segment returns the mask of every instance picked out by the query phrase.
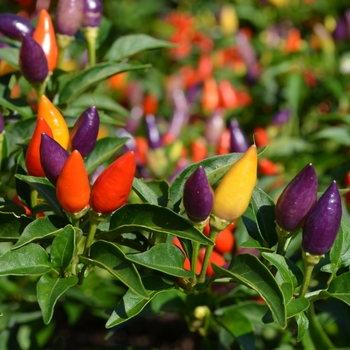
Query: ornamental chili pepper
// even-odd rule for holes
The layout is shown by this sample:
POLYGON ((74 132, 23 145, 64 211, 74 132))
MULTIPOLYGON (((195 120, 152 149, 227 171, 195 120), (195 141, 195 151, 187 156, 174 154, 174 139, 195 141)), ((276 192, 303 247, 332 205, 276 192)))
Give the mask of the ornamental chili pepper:
POLYGON ((214 194, 214 204, 212 213, 219 219, 231 222, 240 217, 246 210, 249 204, 257 179, 257 170, 258 158, 256 145, 254 143, 235 164, 234 163, 221 180, 214 194))
POLYGON ((162 147, 162 142, 157 123, 155 116, 152 114, 148 114, 145 118, 146 134, 149 146, 152 149, 156 149, 162 147))
POLYGON ((303 238, 302 243, 303 252, 316 256, 320 256, 325 254, 330 250, 333 245, 339 230, 341 221, 342 214, 341 197, 336 183, 334 180, 331 184, 308 213, 304 224, 302 234, 303 238))
POLYGON ((246 152, 250 146, 248 139, 245 133, 238 122, 237 118, 232 118, 229 122, 230 140, 231 152, 246 152))
POLYGON ((83 26, 84 28, 89 27, 99 27, 102 15, 102 1, 100 0, 83 0, 83 26))
POLYGON ((116 210, 124 204, 130 193, 136 168, 135 155, 133 151, 129 151, 117 159, 104 170, 97 178, 92 187, 90 202, 91 208, 97 213, 104 214, 108 214, 116 210))
POLYGON ((203 110, 208 112, 212 112, 218 108, 220 103, 218 85, 216 81, 213 77, 208 77, 210 78, 205 79, 203 83, 202 98, 201 103, 203 110))
POLYGON ((44 171, 41 165, 40 156, 40 151, 41 135, 44 131, 49 136, 53 137, 52 131, 47 123, 44 118, 39 117, 37 120, 36 126, 32 137, 27 149, 25 157, 25 162, 27 171, 30 175, 40 177, 44 177, 45 175, 44 171))
POLYGON ((16 14, 8 13, 0 14, 0 32, 9 38, 16 40, 22 40, 23 36, 27 35, 31 36, 34 30, 34 28, 28 19, 16 14))
POLYGON ((276 223, 280 229, 282 229, 287 232, 292 232, 302 227, 304 219, 317 200, 317 176, 313 165, 309 163, 293 178, 285 188, 277 200, 275 208, 276 219, 276 223))
POLYGON ((269 136, 265 128, 263 127, 259 127, 259 126, 254 128, 254 141, 258 148, 264 147, 268 145, 270 141, 269 138, 269 136))
POLYGON ((209 144, 213 145, 217 144, 223 131, 225 127, 224 118, 224 110, 222 109, 216 109, 212 114, 206 121, 205 124, 205 129, 204 134, 205 138, 209 144))
POLYGON ((193 163, 196 163, 208 157, 208 150, 206 142, 207 141, 203 138, 198 138, 192 141, 191 147, 192 159, 193 163))
POLYGON ((99 115, 96 106, 91 106, 82 113, 76 122, 72 129, 70 133, 70 149, 73 150, 77 149, 81 154, 84 157, 92 152, 96 144, 99 129, 100 121, 99 115))
MULTIPOLYGON (((213 276, 215 273, 211 265, 211 263, 214 263, 219 266, 224 266, 226 263, 226 261, 222 254, 218 253, 220 252, 212 251, 210 257, 209 261, 209 265, 207 266, 206 275, 209 277, 213 276)), ((199 259, 203 264, 205 257, 205 248, 201 248, 199 252, 199 259)))
POLYGON ((48 98, 44 95, 42 95, 39 100, 38 113, 38 117, 44 118, 49 125, 53 133, 53 137, 64 149, 68 149, 69 137, 69 131, 65 119, 59 111, 48 98))
POLYGON ((88 176, 83 159, 78 150, 74 150, 70 155, 63 167, 56 183, 56 195, 59 203, 66 212, 72 214, 80 212, 88 205, 91 191, 88 176))
POLYGON ((194 222, 202 222, 206 220, 212 211, 213 205, 214 196, 213 191, 210 185, 205 172, 204 168, 200 165, 186 181, 184 187, 183 200, 183 204, 187 215, 190 220, 194 222))
POLYGON ((40 11, 37 25, 32 35, 36 42, 40 44, 46 56, 48 64, 49 71, 52 72, 57 65, 58 55, 58 48, 56 40, 56 36, 54 28, 50 14, 44 9, 40 10, 40 11))
POLYGON ((63 35, 69 37, 73 37, 79 29, 81 25, 83 17, 83 0, 59 0, 57 5, 55 18, 56 30, 57 35, 63 35))
POLYGON ((40 159, 43 170, 46 176, 51 183, 55 185, 63 167, 69 157, 69 153, 56 141, 45 133, 43 132, 41 136, 40 153, 40 159))
POLYGON ((22 43, 19 54, 19 66, 22 74, 26 80, 33 84, 35 84, 44 82, 49 72, 47 60, 44 52, 42 48, 34 39, 27 35, 23 37, 22 43))

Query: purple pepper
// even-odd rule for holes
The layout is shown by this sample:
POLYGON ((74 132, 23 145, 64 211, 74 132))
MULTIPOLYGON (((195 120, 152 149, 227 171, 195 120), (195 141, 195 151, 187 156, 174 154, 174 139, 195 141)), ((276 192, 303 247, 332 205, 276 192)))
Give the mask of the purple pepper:
POLYGON ((336 26, 333 32, 333 38, 337 41, 345 41, 348 37, 349 33, 348 32, 348 24, 346 19, 345 16, 340 16, 337 21, 336 26))
POLYGON ((247 150, 250 146, 250 144, 246 135, 241 127, 238 122, 236 118, 232 118, 229 122, 230 140, 231 153, 232 152, 246 152, 247 150))
POLYGON ((189 112, 188 105, 185 94, 184 94, 183 90, 179 89, 175 89, 172 94, 174 109, 174 113, 170 121, 168 130, 167 132, 177 137, 178 137, 184 125, 188 124, 189 116, 189 112))
POLYGON ((206 121, 205 124, 204 136, 208 143, 212 145, 217 145, 218 142, 222 133, 225 128, 224 115, 225 112, 224 109, 216 109, 212 114, 206 121))
POLYGON ((303 226, 304 219, 317 200, 317 176, 313 165, 310 163, 299 172, 285 188, 278 199, 275 207, 276 221, 279 227, 288 232, 292 232, 303 226))
POLYGON ((4 119, 2 114, 0 111, 0 134, 3 133, 4 129, 4 119))
POLYGON ((334 180, 307 215, 303 229, 302 249, 308 254, 320 256, 328 252, 334 243, 340 227, 342 212, 341 198, 339 192, 336 182, 334 180))
POLYGON ((154 115, 152 114, 148 114, 145 116, 146 130, 146 135, 148 142, 150 148, 155 149, 160 148, 162 145, 161 137, 158 128, 156 119, 154 115))
POLYGON ((42 48, 31 36, 25 35, 23 39, 19 54, 19 65, 21 72, 25 78, 27 80, 31 83, 42 83, 46 78, 49 72, 47 59, 44 52, 42 48))
POLYGON ((201 222, 206 220, 212 211, 214 198, 214 194, 212 189, 207 178, 204 168, 201 166, 199 166, 190 177, 186 180, 184 188, 183 200, 183 204, 188 217, 191 221, 196 222, 201 222))
POLYGON ((55 185, 63 167, 69 156, 69 153, 56 141, 44 132, 41 134, 40 153, 40 159, 41 165, 46 176, 51 183, 55 185))
POLYGON ((83 0, 83 23, 82 23, 84 28, 89 27, 99 27, 102 15, 102 1, 100 0, 83 0))
POLYGON ((15 14, 9 13, 0 14, 0 30, 3 34, 9 38, 16 40, 22 40, 23 36, 31 36, 34 31, 34 28, 30 21, 23 17, 15 14))
POLYGON ((279 126, 284 124, 290 119, 291 115, 291 110, 289 109, 283 109, 274 115, 271 122, 271 125, 279 126))
POLYGON ((94 148, 96 144, 100 121, 99 115, 96 106, 91 106, 82 113, 73 127, 70 133, 71 147, 72 150, 78 150, 83 157, 91 153, 94 148))
POLYGON ((59 0, 56 11, 55 23, 56 25, 56 33, 69 36, 74 36, 79 29, 81 25, 83 18, 83 0, 59 0))

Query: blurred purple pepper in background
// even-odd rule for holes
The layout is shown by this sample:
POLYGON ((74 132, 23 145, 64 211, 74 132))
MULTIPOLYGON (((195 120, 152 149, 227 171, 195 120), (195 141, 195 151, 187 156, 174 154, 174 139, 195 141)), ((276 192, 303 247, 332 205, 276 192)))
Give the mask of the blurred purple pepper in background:
POLYGON ((183 204, 188 217, 191 221, 196 222, 202 222, 206 220, 212 211, 214 198, 214 193, 210 185, 203 167, 200 165, 186 181, 184 187, 183 204))
POLYGON ((320 256, 328 252, 334 243, 340 227, 342 212, 341 197, 336 183, 334 180, 307 215, 303 229, 302 237, 302 245, 303 251, 312 255, 320 256))
POLYGON ((51 183, 55 185, 63 167, 69 156, 69 153, 56 141, 44 132, 41 134, 40 153, 40 159, 41 165, 46 176, 51 183))
POLYGON ((56 10, 55 22, 56 26, 56 33, 69 36, 74 36, 79 29, 82 23, 83 17, 83 0, 59 0, 56 10))
POLYGON ((290 118, 292 113, 290 109, 286 108, 276 113, 273 117, 271 121, 271 125, 278 126, 285 124, 290 118))
POLYGON ((0 30, 3 34, 9 38, 16 40, 22 40, 23 36, 27 35, 31 36, 34 31, 34 27, 33 26, 28 19, 18 15, 10 13, 4 13, 0 15, 0 30))
POLYGON ((224 115, 225 112, 224 109, 216 109, 206 121, 205 124, 204 136, 208 143, 212 145, 217 145, 222 134, 225 128, 224 115))
POLYGON ((82 113, 76 122, 72 129, 70 133, 70 146, 71 150, 78 150, 83 157, 91 153, 94 148, 96 144, 99 128, 100 120, 98 112, 96 106, 91 106, 82 113))
POLYGON ((173 103, 174 107, 174 112, 169 124, 168 128, 167 133, 171 134, 177 137, 179 136, 183 127, 188 123, 189 117, 189 109, 185 94, 183 90, 179 89, 175 89, 172 94, 173 103))
POLYGON ((99 27, 102 15, 102 1, 100 0, 83 0, 83 20, 82 24, 84 28, 89 27, 99 27))
POLYGON ((161 137, 158 128, 157 122, 155 116, 152 114, 148 114, 145 116, 146 132, 146 137, 150 148, 152 149, 156 149, 161 147, 162 145, 161 137))
POLYGON ((246 135, 243 130, 239 124, 237 119, 236 118, 232 118, 229 122, 230 140, 230 144, 231 152, 246 152, 247 150, 250 146, 250 144, 246 135))
POLYGON ((48 64, 47 59, 44 52, 42 48, 31 36, 25 35, 23 39, 19 54, 19 66, 22 73, 26 80, 27 80, 31 83, 42 83, 46 78, 49 72, 48 64))
POLYGON ((304 219, 317 200, 317 176, 313 165, 309 163, 293 178, 285 188, 277 200, 275 208, 276 220, 277 225, 282 229, 288 232, 292 232, 300 228, 303 224, 304 219))

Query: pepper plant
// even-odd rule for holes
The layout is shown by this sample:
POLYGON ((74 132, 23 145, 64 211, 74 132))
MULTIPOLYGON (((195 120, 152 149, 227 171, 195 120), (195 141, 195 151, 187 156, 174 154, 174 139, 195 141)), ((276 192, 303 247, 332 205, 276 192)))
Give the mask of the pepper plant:
MULTIPOLYGON (((0 310, 6 327, 23 322, 16 312, 17 305, 6 303, 12 287, 22 302, 32 300, 31 311, 25 310, 20 315, 42 320, 44 325, 53 324, 58 307, 66 308, 68 315, 74 309, 69 301, 79 302, 88 309, 91 299, 111 334, 138 316, 174 312, 182 316, 190 330, 200 334, 208 348, 262 349, 269 341, 263 331, 271 330, 281 344, 297 349, 329 349, 344 346, 344 341, 333 336, 325 327, 327 321, 316 308, 331 299, 349 306, 349 254, 350 228, 343 195, 349 192, 334 181, 327 184, 310 161, 298 169, 295 177, 276 186, 280 193, 269 191, 259 171, 259 161, 269 154, 269 145, 256 146, 253 133, 245 133, 236 118, 223 116, 232 108, 245 108, 251 100, 245 91, 236 91, 228 80, 208 74, 212 68, 207 56, 201 57, 200 81, 203 89, 201 104, 209 126, 205 132, 218 153, 214 155, 209 145, 208 153, 196 151, 196 163, 184 158, 185 149, 181 133, 186 125, 190 130, 188 100, 180 90, 175 88, 172 95, 175 112, 167 123, 168 131, 156 118, 158 101, 149 91, 142 105, 136 90, 131 94, 135 105, 130 111, 104 93, 107 83, 126 73, 141 77, 158 68, 147 61, 148 54, 171 51, 176 59, 187 56, 183 46, 176 45, 176 35, 166 41, 142 33, 117 36, 106 51, 110 22, 102 15, 102 1, 59 1, 55 9, 40 11, 37 22, 24 21, 11 13, 0 14, 0 29, 8 46, 0 49, 0 58, 14 69, 0 77, 0 281, 7 294, 0 298, 0 310), (76 57, 86 62, 66 70, 64 53, 78 51, 83 37, 87 56, 76 57), (75 26, 63 20, 64 8, 69 9, 69 18, 81 21, 75 26), (145 139, 133 129, 132 125, 143 124, 145 139), (223 132, 225 120, 228 125, 228 135, 214 130, 217 124, 223 132), (45 33, 42 21, 49 23, 49 33, 45 33), (58 33, 53 37, 55 19, 58 33), (51 44, 44 49, 46 36, 51 44), (1 23, 6 23, 6 30, 2 30, 1 23), (15 87, 21 91, 16 96, 15 87)), ((237 18, 233 7, 224 7, 220 16, 222 32, 226 35, 237 18)), ((212 47, 211 41, 200 32, 192 37, 204 51, 212 47)), ((185 16, 177 22, 186 29, 192 21, 185 16)), ((248 45, 244 37, 238 35, 241 45, 248 45)), ((198 146, 188 133, 189 144, 198 146)), ((250 71, 250 82, 258 78, 250 71)), ((257 61, 253 54, 250 63, 257 61)))

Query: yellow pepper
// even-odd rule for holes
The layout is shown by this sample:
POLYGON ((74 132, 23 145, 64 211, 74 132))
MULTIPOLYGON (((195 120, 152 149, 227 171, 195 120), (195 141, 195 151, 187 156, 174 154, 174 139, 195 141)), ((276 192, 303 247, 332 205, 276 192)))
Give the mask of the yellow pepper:
POLYGON ((257 148, 255 144, 253 144, 236 163, 235 162, 222 179, 215 191, 214 198, 214 204, 212 213, 218 218, 230 222, 234 221, 242 215, 248 207, 257 179, 257 167, 258 161, 257 148))
POLYGON ((45 95, 42 95, 39 102, 38 111, 38 118, 44 118, 50 127, 52 131, 54 140, 58 142, 63 148, 67 150, 69 142, 69 131, 68 127, 64 118, 57 108, 53 104, 45 95))

